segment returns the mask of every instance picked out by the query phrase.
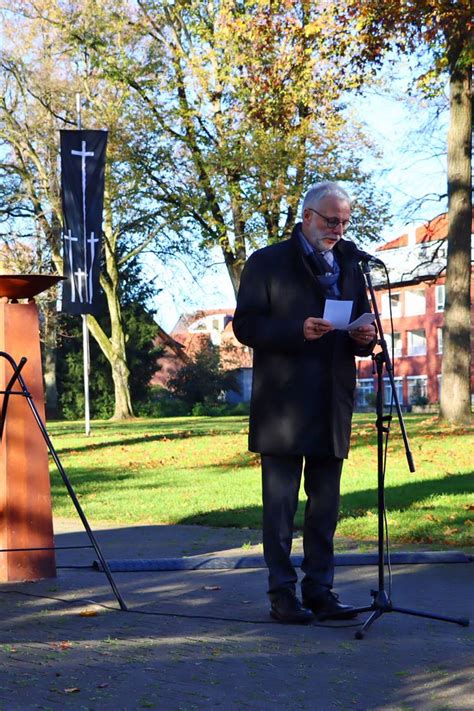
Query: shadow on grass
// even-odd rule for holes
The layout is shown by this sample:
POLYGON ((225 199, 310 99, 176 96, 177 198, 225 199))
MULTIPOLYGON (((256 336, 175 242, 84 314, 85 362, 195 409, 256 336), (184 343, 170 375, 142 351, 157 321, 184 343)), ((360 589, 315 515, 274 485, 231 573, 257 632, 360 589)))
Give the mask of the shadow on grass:
MULTIPOLYGON (((180 417, 154 418, 138 418, 120 421, 106 420, 92 420, 91 425, 91 432, 92 436, 112 430, 133 430, 137 432, 141 430, 148 431, 153 428, 164 431, 168 429, 177 427, 194 428, 209 427, 209 423, 220 423, 225 427, 230 427, 241 422, 246 422, 249 418, 245 416, 227 416, 219 417, 203 416, 199 417, 188 416, 180 417)), ((80 421, 53 421, 48 423, 48 430, 54 434, 84 436, 84 423, 80 421)))
MULTIPOLYGON (((392 510, 404 511, 412 507, 414 503, 426 500, 428 509, 430 498, 442 495, 452 496, 453 495, 474 493, 474 471, 463 474, 459 473, 447 474, 441 478, 430 479, 402 484, 385 486, 385 492, 386 506, 392 510)), ((367 510, 377 510, 377 487, 344 494, 341 498, 341 510, 344 516, 366 515, 367 510)), ((374 472, 374 484, 376 478, 374 472)))
MULTIPOLYGON (((463 508, 456 510, 451 505, 447 505, 444 513, 439 511, 439 505, 430 505, 431 497, 463 495, 474 493, 474 472, 467 474, 456 474, 448 475, 441 479, 431 479, 420 482, 415 482, 385 487, 386 506, 391 511, 408 512, 414 504, 425 501, 425 505, 416 509, 417 521, 410 525, 409 537, 415 540, 427 540, 431 538, 445 542, 449 536, 441 533, 447 528, 464 531, 461 537, 463 545, 469 545, 473 540, 474 532, 464 524, 470 513, 463 508), (430 510, 436 506, 436 517, 430 520, 430 510)), ((261 506, 243 507, 237 507, 226 510, 219 509, 195 514, 181 518, 177 523, 216 526, 246 526, 258 529, 261 525, 261 506)), ((375 515, 377 511, 377 488, 342 494, 340 520, 363 518, 370 512, 375 515)), ((303 526, 304 502, 300 501, 295 522, 297 529, 303 526)), ((395 529, 392 533, 392 538, 396 538, 399 533, 395 529)))
POLYGON ((140 421, 138 424, 134 421, 123 423, 123 432, 117 433, 119 425, 115 423, 103 423, 93 428, 92 437, 80 443, 69 444, 61 441, 60 437, 75 436, 82 438, 83 434, 76 423, 70 426, 56 425, 50 428, 49 432, 53 445, 57 452, 73 452, 91 451, 121 446, 127 446, 139 444, 146 444, 150 442, 186 439, 203 436, 237 434, 247 427, 247 418, 213 418, 194 418, 140 421), (111 430, 116 438, 109 438, 103 441, 94 441, 94 434, 102 436, 111 430))
MULTIPOLYGON (((431 497, 474 494, 474 471, 466 473, 448 473, 441 478, 433 478, 386 486, 385 491, 386 506, 391 510, 404 511, 410 509, 415 502, 426 501, 426 509, 430 508, 429 501, 431 497)), ((180 486, 167 474, 162 480, 158 471, 152 482, 137 481, 135 467, 139 467, 138 461, 134 467, 120 472, 116 466, 94 468, 92 472, 83 468, 68 467, 65 472, 79 496, 94 492, 109 493, 112 497, 118 485, 128 481, 131 485, 119 487, 134 491, 150 489, 155 490, 161 487, 180 486)), ((377 511, 377 501, 376 474, 374 471, 374 486, 366 489, 341 494, 341 518, 364 516, 368 510, 377 511)), ((209 525, 242 525, 231 521, 223 522, 222 517, 240 516, 243 512, 240 508, 223 511, 219 509, 195 516, 219 517, 219 523, 209 525)), ((54 498, 64 498, 68 496, 65 486, 58 472, 53 471, 51 487, 54 498)), ((225 465, 206 465, 206 469, 221 468, 225 475, 234 464, 225 461, 225 465)), ((200 518, 198 522, 191 517, 176 522, 183 523, 202 523, 200 518)), ((246 461, 246 467, 254 461, 249 457, 246 461)), ((189 481, 183 480, 183 485, 189 486, 189 481)))
MULTIPOLYGON (((112 498, 119 488, 121 493, 125 490, 136 492, 146 489, 156 490, 162 487, 170 487, 169 481, 157 479, 152 483, 145 484, 141 481, 137 483, 135 470, 131 469, 122 473, 118 472, 116 467, 110 468, 94 468, 93 474, 83 468, 77 469, 68 467, 66 471, 66 475, 78 498, 99 492, 112 498)), ((59 472, 55 471, 51 477, 51 491, 53 500, 58 502, 70 498, 67 489, 59 472)), ((104 515, 104 520, 108 517, 104 515)))

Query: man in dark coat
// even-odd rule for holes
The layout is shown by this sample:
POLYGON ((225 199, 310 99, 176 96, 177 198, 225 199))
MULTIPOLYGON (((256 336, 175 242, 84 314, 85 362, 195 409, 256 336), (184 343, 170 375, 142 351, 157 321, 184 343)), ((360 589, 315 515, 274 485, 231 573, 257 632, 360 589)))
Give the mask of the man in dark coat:
POLYGON ((265 560, 269 570, 269 591, 272 618, 285 623, 308 623, 316 615, 319 619, 355 616, 352 607, 341 603, 332 589, 334 573, 333 538, 338 517, 340 481, 343 460, 348 455, 356 375, 354 355, 369 356, 376 342, 375 327, 371 324, 349 331, 337 330, 323 316, 326 299, 352 301, 351 321, 370 310, 364 280, 352 243, 341 238, 350 221, 350 197, 336 183, 319 183, 309 190, 304 199, 301 223, 296 225, 289 240, 263 248, 251 255, 243 270, 233 325, 237 339, 253 349, 253 380, 250 417, 249 450, 261 453, 263 502, 263 543, 265 560), (307 496, 303 535, 304 552, 302 590, 304 608, 296 595, 297 575, 290 559, 295 511, 304 461, 304 489, 307 496))

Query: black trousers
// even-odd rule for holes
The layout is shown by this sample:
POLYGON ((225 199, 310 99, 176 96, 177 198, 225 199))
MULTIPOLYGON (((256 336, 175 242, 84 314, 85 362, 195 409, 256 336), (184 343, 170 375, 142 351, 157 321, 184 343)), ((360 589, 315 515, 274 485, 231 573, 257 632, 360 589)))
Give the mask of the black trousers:
POLYGON ((264 558, 269 571, 269 594, 271 598, 285 588, 296 591, 297 575, 290 558, 292 543, 294 518, 298 503, 298 496, 304 459, 304 486, 307 499, 304 520, 303 539, 304 557, 302 567, 304 577, 301 584, 303 596, 310 597, 332 589, 334 574, 334 560, 333 539, 338 519, 341 475, 344 460, 333 458, 262 455, 263 533, 264 558))

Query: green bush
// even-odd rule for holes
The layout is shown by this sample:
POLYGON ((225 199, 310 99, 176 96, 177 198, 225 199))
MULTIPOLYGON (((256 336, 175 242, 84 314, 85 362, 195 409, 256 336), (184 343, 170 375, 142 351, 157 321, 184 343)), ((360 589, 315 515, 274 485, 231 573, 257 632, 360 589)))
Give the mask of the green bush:
POLYGON ((366 398, 366 402, 368 407, 376 407, 377 401, 377 393, 375 392, 371 392, 367 394, 366 398))
POLYGON ((207 416, 214 417, 248 415, 249 411, 249 403, 239 403, 235 405, 227 403, 215 403, 211 401, 206 401, 201 403, 195 403, 192 408, 191 413, 192 416, 207 416))
POLYGON ((428 398, 426 396, 422 395, 418 395, 413 399, 412 404, 418 406, 426 406, 429 402, 428 398))
POLYGON ((137 415, 141 417, 177 417, 190 415, 190 409, 188 404, 177 398, 171 398, 151 399, 137 404, 136 409, 137 415))
POLYGON ((229 414, 229 407, 226 403, 218 404, 211 401, 205 401, 203 402, 198 402, 194 404, 191 410, 191 416, 224 416, 229 414))
MULTIPOLYGON (((62 417, 67 420, 82 418, 84 414, 83 364, 82 344, 79 333, 76 338, 71 337, 67 343, 70 352, 62 352, 62 359, 58 363, 58 388, 62 417)), ((114 395, 107 361, 98 348, 97 344, 91 339, 90 347, 91 351, 91 359, 94 364, 94 368, 90 375, 90 412, 92 418, 103 419, 109 418, 113 414, 114 406, 114 395)), ((69 319, 76 318, 68 316, 69 319)))
POLYGON ((202 348, 195 356, 193 360, 182 367, 168 382, 168 386, 174 396, 188 403, 193 408, 191 412, 195 414, 194 407, 198 413, 211 414, 210 407, 213 415, 220 410, 222 393, 228 390, 240 391, 237 375, 236 371, 227 371, 222 368, 219 349, 210 343, 202 348), (203 406, 196 408, 197 404, 203 406))
POLYGON ((214 403, 211 401, 196 403, 191 407, 187 403, 180 399, 167 396, 156 398, 151 398, 144 402, 139 403, 136 408, 136 414, 140 417, 161 417, 159 418, 188 416, 201 417, 244 416, 249 415, 249 403, 239 403, 234 405, 226 403, 214 403))
POLYGON ((250 403, 248 402, 241 402, 232 406, 232 411, 230 414, 237 416, 240 415, 244 416, 245 415, 249 415, 250 409, 250 403))

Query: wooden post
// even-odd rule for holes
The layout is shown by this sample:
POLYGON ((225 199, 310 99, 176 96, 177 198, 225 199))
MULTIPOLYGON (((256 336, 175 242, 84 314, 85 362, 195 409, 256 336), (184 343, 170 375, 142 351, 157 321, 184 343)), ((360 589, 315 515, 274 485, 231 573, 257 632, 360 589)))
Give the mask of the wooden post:
MULTIPOLYGON (((12 394, 9 401, 3 437, 0 447, 0 581, 29 581, 56 576, 56 571, 54 550, 41 551, 1 552, 13 548, 52 548, 54 544, 47 447, 25 397, 12 394)), ((27 303, 0 303, 0 350, 10 354, 17 363, 23 355, 28 359, 22 371, 22 375, 42 419, 44 420, 44 397, 39 335, 38 311, 35 302, 27 303)), ((11 366, 5 358, 0 358, 0 389, 4 390, 12 374, 11 366)), ((17 382, 13 389, 21 391, 17 382)), ((0 395, 0 405, 3 399, 0 395)))

